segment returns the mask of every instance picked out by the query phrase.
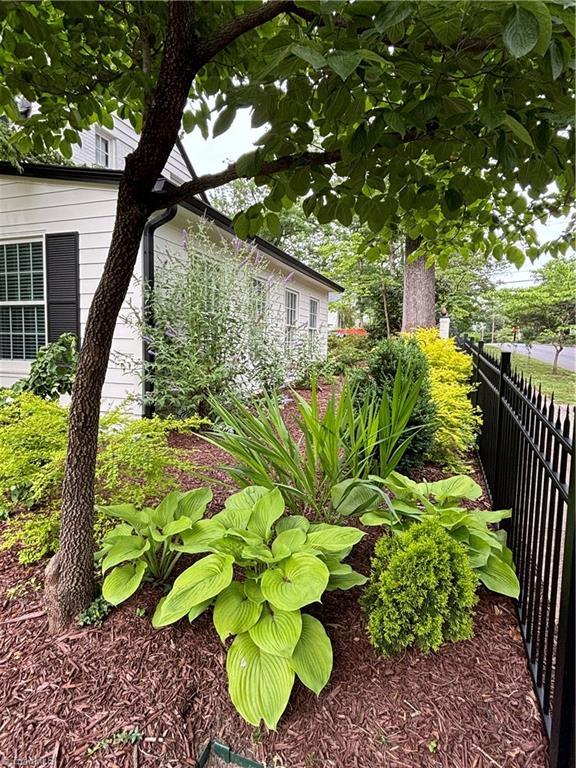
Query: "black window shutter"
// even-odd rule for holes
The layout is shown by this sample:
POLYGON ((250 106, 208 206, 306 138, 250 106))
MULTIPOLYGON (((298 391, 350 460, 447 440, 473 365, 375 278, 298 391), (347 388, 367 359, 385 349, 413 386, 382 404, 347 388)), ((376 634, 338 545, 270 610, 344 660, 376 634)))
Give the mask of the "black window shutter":
POLYGON ((47 301, 48 333, 48 342, 56 341, 62 333, 75 333, 79 341, 80 335, 79 298, 79 236, 77 232, 46 235, 47 301))

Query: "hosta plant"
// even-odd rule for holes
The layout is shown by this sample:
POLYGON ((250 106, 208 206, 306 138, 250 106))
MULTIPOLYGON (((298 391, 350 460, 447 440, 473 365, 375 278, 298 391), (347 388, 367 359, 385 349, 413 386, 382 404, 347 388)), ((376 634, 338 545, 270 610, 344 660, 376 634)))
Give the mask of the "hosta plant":
POLYGON ((350 588, 364 583, 367 579, 342 561, 364 534, 353 527, 311 523, 301 515, 286 516, 284 500, 279 490, 252 485, 228 498, 222 511, 211 518, 197 520, 192 526, 181 531, 179 544, 171 543, 168 548, 179 553, 208 553, 176 577, 170 592, 160 600, 153 617, 154 627, 164 627, 186 616, 192 621, 213 604, 213 623, 223 643, 233 635, 226 663, 231 701, 245 720, 257 727, 262 721, 270 728, 275 728, 288 702, 296 676, 318 695, 329 679, 332 667, 331 643, 320 621, 301 609, 320 600, 325 591, 350 588))
POLYGON ((490 590, 515 598, 519 596, 519 583, 514 568, 511 550, 506 545, 506 532, 502 530, 492 530, 489 526, 510 517, 511 510, 496 511, 479 509, 470 510, 458 503, 464 500, 475 501, 481 497, 482 489, 473 479, 465 475, 458 475, 431 483, 414 481, 397 472, 393 472, 385 479, 372 477, 366 486, 374 492, 375 508, 369 511, 362 507, 361 521, 365 526, 388 525, 395 533, 405 531, 413 522, 423 522, 431 519, 437 521, 452 537, 466 548, 470 562, 481 582, 490 590), (381 492, 377 498, 375 490, 379 486, 383 486, 394 495, 382 503, 385 494, 381 492))
POLYGON ((95 557, 101 564, 102 573, 106 574, 102 589, 102 596, 109 603, 117 605, 130 597, 138 588, 144 579, 155 581, 167 581, 182 553, 176 549, 184 532, 191 530, 204 514, 207 505, 212 499, 212 490, 201 488, 182 493, 175 491, 169 494, 154 508, 146 507, 140 510, 130 503, 98 508, 108 517, 122 521, 103 536, 101 548, 95 557))

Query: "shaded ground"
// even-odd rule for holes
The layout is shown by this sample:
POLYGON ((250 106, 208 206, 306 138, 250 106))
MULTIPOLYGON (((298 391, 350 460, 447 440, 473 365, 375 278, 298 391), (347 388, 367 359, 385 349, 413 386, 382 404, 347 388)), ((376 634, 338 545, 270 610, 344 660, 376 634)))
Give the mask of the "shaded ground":
MULTIPOLYGON (((476 637, 431 655, 410 652, 395 660, 376 659, 368 642, 357 599, 360 590, 330 593, 309 611, 323 620, 334 646, 334 672, 319 698, 298 683, 276 733, 260 732, 245 724, 232 707, 226 690, 225 653, 208 616, 155 631, 148 621, 161 592, 148 587, 112 613, 100 628, 74 629, 56 638, 48 635, 40 591, 6 600, 6 589, 42 576, 42 566, 32 568, 19 565, 13 552, 0 552, 0 704, 0 756, 2 765, 97 766, 184 768, 195 764, 195 757, 208 739, 219 739, 239 752, 281 768, 547 768, 546 747, 511 601, 483 592, 476 614, 476 637), (88 755, 103 740, 136 728, 143 738, 135 745, 105 745, 88 755)), ((353 564, 366 574, 376 530, 371 532, 354 551, 353 564)), ((197 437, 185 441, 195 464, 205 463, 208 454, 197 437)), ((437 470, 429 469, 420 474, 434 480, 437 470)), ((217 509, 223 497, 218 493, 212 509, 217 509)))

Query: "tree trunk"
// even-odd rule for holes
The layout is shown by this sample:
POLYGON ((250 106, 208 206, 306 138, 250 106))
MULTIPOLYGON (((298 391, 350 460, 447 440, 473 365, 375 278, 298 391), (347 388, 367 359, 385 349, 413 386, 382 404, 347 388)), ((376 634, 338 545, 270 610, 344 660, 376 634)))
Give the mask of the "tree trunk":
POLYGON ((391 333, 389 317, 388 308, 387 296, 386 289, 386 284, 384 281, 382 284, 382 292, 383 308, 386 326, 386 332, 387 338, 390 338, 391 333))
POLYGON ((407 331, 422 327, 427 328, 436 326, 435 311, 435 266, 427 267, 423 256, 410 262, 409 257, 420 245, 422 239, 412 240, 406 237, 406 251, 404 267, 404 281, 402 331, 407 331))
POLYGON ((564 347, 559 347, 555 346, 555 353, 552 370, 552 374, 557 374, 558 370, 558 364, 559 356, 563 348, 564 347))

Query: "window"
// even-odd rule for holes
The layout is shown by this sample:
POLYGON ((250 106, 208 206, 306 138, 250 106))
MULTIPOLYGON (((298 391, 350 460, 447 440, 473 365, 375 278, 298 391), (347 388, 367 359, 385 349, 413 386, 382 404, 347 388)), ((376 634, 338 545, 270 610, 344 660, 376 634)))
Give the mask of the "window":
POLYGON ((111 164, 111 148, 109 139, 98 133, 95 133, 95 161, 97 166, 109 168, 111 164))
POLYGON ((318 307, 319 303, 318 300, 311 298, 309 306, 309 330, 312 332, 316 332, 318 329, 318 307))
POLYGON ((34 359, 38 350, 46 341, 45 303, 44 296, 44 268, 43 247, 41 242, 22 242, 11 244, 0 244, 0 358, 25 360, 34 359))
POLYGON ((298 308, 298 295, 295 291, 287 290, 285 292, 285 308, 286 314, 285 318, 286 332, 286 340, 289 345, 292 345, 295 339, 295 330, 297 322, 298 308))
POLYGON ((254 312, 256 322, 261 322, 265 319, 267 304, 267 295, 266 284, 264 280, 259 278, 253 278, 252 281, 253 292, 254 312))

